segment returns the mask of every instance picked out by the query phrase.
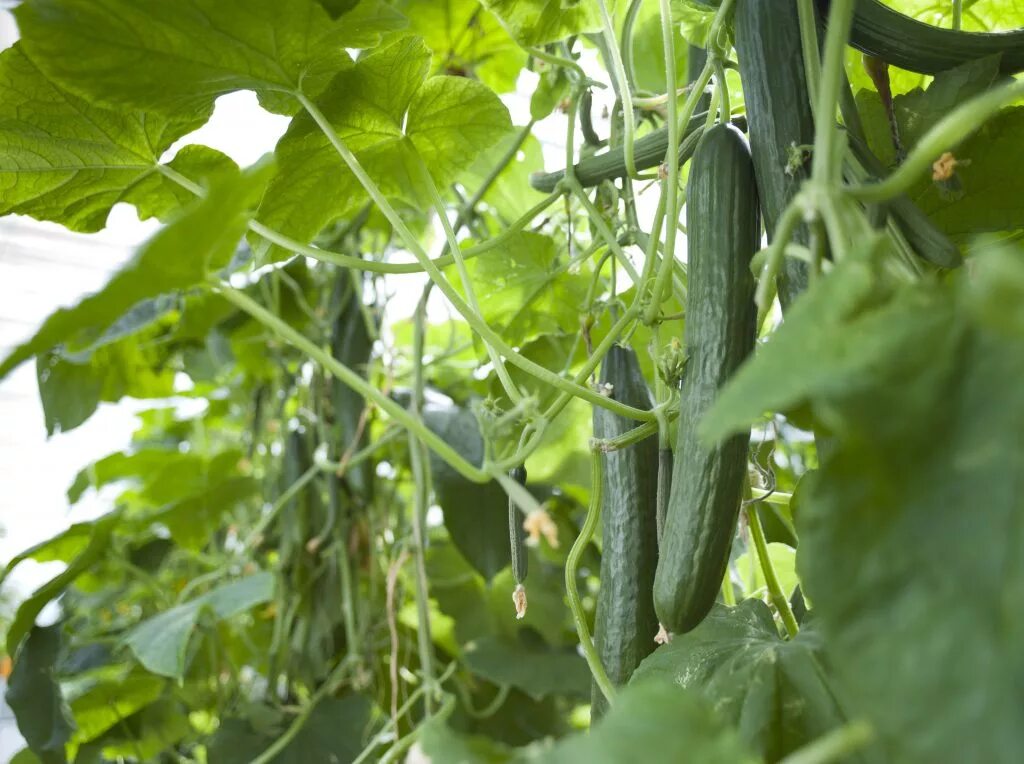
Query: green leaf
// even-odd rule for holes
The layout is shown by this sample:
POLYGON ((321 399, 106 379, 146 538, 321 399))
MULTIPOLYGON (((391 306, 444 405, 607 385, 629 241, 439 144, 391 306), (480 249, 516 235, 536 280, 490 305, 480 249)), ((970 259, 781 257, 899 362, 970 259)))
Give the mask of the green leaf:
POLYGON ((71 94, 46 76, 25 53, 22 42, 0 53, 0 143, 5 147, 0 156, 0 215, 15 213, 60 223, 73 231, 92 232, 103 228, 112 205, 130 198, 140 183, 158 187, 168 183, 157 171, 161 154, 176 140, 200 126, 209 117, 209 111, 168 119, 155 114, 111 109, 71 94))
POLYGON ((410 30, 422 36, 433 54, 431 70, 456 75, 475 75, 483 83, 497 92, 514 91, 519 73, 526 60, 526 55, 492 14, 481 8, 477 0, 406 0, 398 4, 401 11, 409 19, 410 30))
POLYGON ((14 755, 8 764, 45 764, 39 757, 34 754, 30 748, 25 748, 14 755))
MULTIPOLYGON (((444 513, 445 525, 454 544, 470 564, 487 579, 491 579, 495 574, 510 563, 510 553, 508 531, 508 499, 504 491, 495 480, 482 484, 472 482, 463 477, 432 452, 430 460, 433 485, 437 500, 444 513)), ((455 406, 428 403, 423 412, 424 423, 447 442, 462 456, 477 466, 483 463, 484 445, 474 414, 468 409, 455 406)))
MULTIPOLYGON (((522 143, 516 156, 497 177, 483 198, 483 202, 491 208, 503 220, 510 222, 522 216, 538 202, 537 193, 529 186, 529 178, 532 173, 543 170, 543 159, 540 141, 532 133, 522 143)), ((479 157, 475 164, 466 173, 462 182, 473 192, 480 187, 495 165, 519 136, 514 134, 508 136, 479 157)))
POLYGON ((527 46, 537 46, 559 41, 578 33, 600 30, 601 21, 596 3, 592 0, 481 0, 481 4, 496 15, 520 44, 527 46))
MULTIPOLYGON (((637 88, 655 93, 665 93, 667 89, 665 70, 665 59, 660 11, 658 3, 643 3, 634 28, 633 41, 633 57, 634 73, 637 88)), ((686 84, 688 49, 686 42, 681 35, 675 34, 674 39, 676 84, 680 87, 686 84)), ((673 2, 672 17, 681 22, 691 10, 673 2)))
POLYGON ((167 397, 174 393, 174 371, 164 365, 164 348, 129 337, 123 341, 101 347, 95 351, 66 356, 57 351, 46 352, 37 358, 37 380, 47 434, 70 431, 88 419, 101 401, 116 402, 126 395, 140 399, 167 397))
MULTIPOLYGON (((550 236, 530 232, 520 232, 512 235, 486 256, 474 258, 465 263, 479 301, 481 314, 489 325, 501 332, 506 341, 515 346, 521 346, 546 334, 574 335, 579 331, 581 308, 585 303, 590 280, 589 269, 583 268, 576 272, 567 272, 568 260, 550 236)), ((461 288, 461 282, 453 265, 445 269, 450 279, 461 288)))
MULTIPOLYGON (((370 721, 371 703, 362 695, 347 695, 341 698, 328 698, 321 701, 312 711, 308 719, 294 739, 276 756, 271 760, 270 764, 307 764, 311 762, 353 762, 363 749, 364 739, 370 721)), ((283 730, 277 731, 272 735, 256 731, 246 719, 228 718, 221 725, 209 746, 209 761, 221 764, 248 764, 269 747, 283 730)))
POLYGON ((484 735, 469 735, 458 733, 448 726, 442 718, 436 716, 422 726, 417 742, 418 747, 430 762, 443 762, 447 764, 503 764, 515 760, 516 752, 484 735))
POLYGON ((569 80, 568 76, 563 68, 551 66, 544 69, 540 75, 540 80, 530 99, 530 115, 533 120, 541 120, 549 116, 569 93, 569 80))
POLYGON ((735 726, 746 745, 766 761, 775 761, 845 722, 844 715, 826 681, 822 664, 822 647, 816 634, 805 629, 793 640, 785 641, 781 639, 768 606, 756 599, 747 599, 735 607, 716 606, 702 623, 691 632, 674 636, 672 642, 660 647, 637 668, 633 681, 638 682, 655 677, 669 679, 677 685, 702 695, 724 720, 735 726))
POLYGON ((33 628, 37 616, 47 604, 58 597, 80 576, 87 571, 107 553, 112 533, 121 518, 119 511, 114 511, 103 517, 94 524, 89 542, 82 551, 72 559, 65 570, 41 586, 28 598, 21 603, 7 631, 6 646, 8 654, 15 655, 18 646, 24 636, 33 628))
POLYGON ((590 693, 591 674, 585 661, 574 648, 562 649, 552 649, 544 645, 528 645, 522 640, 514 641, 497 637, 489 637, 476 640, 466 645, 464 659, 470 671, 498 685, 506 684, 522 690, 538 701, 548 694, 568 694, 584 697, 590 693))
POLYGON ((218 96, 238 90, 256 90, 265 106, 287 114, 299 105, 289 94, 301 91, 308 96, 317 96, 336 73, 352 64, 345 49, 374 45, 380 33, 394 28, 400 18, 381 16, 379 25, 364 17, 351 30, 344 16, 334 22, 315 0, 60 0, 39 0, 18 6, 16 15, 26 50, 52 78, 85 97, 110 104, 191 116, 208 110, 218 96))
POLYGON ((53 676, 62 641, 62 624, 45 627, 33 627, 16 658, 16 662, 10 676, 5 698, 16 718, 19 730, 31 749, 44 764, 63 764, 66 760, 65 747, 74 729, 58 684, 53 676))
MULTIPOLYGON (((914 368, 926 361, 931 350, 921 337, 949 327, 948 313, 931 311, 917 299, 887 299, 909 289, 891 285, 876 253, 860 251, 839 262, 828 276, 819 280, 793 306, 785 322, 727 384, 699 427, 702 435, 709 443, 746 427, 768 411, 789 411, 809 402, 818 421, 827 428, 842 432, 851 423, 835 416, 827 396, 879 384, 878 363, 898 349, 905 350, 905 365, 914 368)), ((891 382, 902 387, 903 383, 898 377, 891 382)))
MULTIPOLYGON (((950 147, 959 162, 952 184, 934 182, 925 176, 908 193, 944 232, 954 235, 1014 229, 1024 226, 1024 215, 1014 200, 1024 193, 1024 151, 1017 138, 1024 125, 1024 107, 1014 107, 1003 111, 960 145, 950 147)), ((916 88, 894 98, 893 105, 904 149, 910 150, 925 133, 954 107, 989 88, 998 78, 999 56, 988 56, 938 74, 926 89, 916 88)), ((858 93, 857 99, 869 144, 886 165, 896 162, 888 118, 876 93, 866 90, 858 93)))
POLYGON ((13 557, 0 574, 0 586, 15 567, 25 560, 31 559, 37 562, 47 562, 54 561, 69 562, 86 548, 93 534, 97 521, 75 523, 60 533, 27 549, 13 557))
MULTIPOLYGON (((135 206, 140 219, 156 218, 164 222, 172 221, 180 210, 194 202, 195 196, 193 192, 174 182, 161 173, 149 175, 130 190, 125 200, 135 206)), ((238 165, 223 153, 206 146, 193 144, 182 147, 166 166, 184 177, 205 187, 224 179, 237 175, 238 165)))
POLYGON ((95 739, 159 698, 167 684, 165 679, 139 673, 124 675, 124 671, 115 675, 92 679, 87 675, 75 679, 66 687, 67 697, 77 729, 72 742, 85 743, 95 739))
MULTIPOLYGON (((339 75, 317 103, 327 120, 387 197, 423 208, 430 204, 423 192, 417 152, 440 189, 452 182, 511 127, 507 110, 494 93, 481 84, 461 77, 438 76, 427 78, 431 54, 419 37, 405 37, 360 59, 353 68, 339 75)), ((260 208, 260 221, 297 239, 308 242, 332 221, 361 207, 369 197, 315 122, 305 114, 296 118, 276 148, 281 171, 271 184, 260 208)), ((256 242, 256 246, 266 249, 266 243, 256 242)))
POLYGON ((203 489, 162 509, 149 518, 166 526, 173 539, 182 547, 198 550, 209 543, 212 534, 221 527, 222 517, 241 502, 250 498, 258 492, 259 483, 251 477, 242 476, 224 477, 218 475, 211 477, 203 489))
POLYGON ((67 499, 70 504, 76 504, 88 487, 99 489, 112 482, 134 478, 138 481, 151 475, 168 462, 175 461, 186 456, 177 451, 169 448, 147 447, 131 452, 116 452, 105 457, 82 469, 76 476, 72 484, 67 491, 67 499))
MULTIPOLYGON (((796 553, 794 548, 782 542, 772 542, 767 545, 769 556, 783 592, 787 598, 791 596, 799 582, 796 572, 796 553)), ((743 589, 747 597, 762 597, 768 589, 762 567, 756 553, 749 549, 734 560, 733 568, 742 581, 743 589)))
MULTIPOLYGON (((861 391, 829 394, 836 416, 854 436, 841 440, 804 491, 797 520, 801 540, 799 566, 830 656, 854 704, 850 709, 870 719, 894 761, 1014 761, 1021 742, 1020 689, 1024 684, 1024 620, 1020 606, 1024 575, 1019 553, 1024 543, 1021 477, 1024 472, 1024 386, 1024 336, 980 319, 975 309, 981 300, 994 306, 1021 304, 1024 292, 986 279, 977 285, 966 272, 951 286, 922 285, 899 298, 902 303, 920 302, 920 312, 904 316, 920 328, 913 341, 923 347, 917 368, 908 368, 903 357, 914 349, 896 346, 880 357, 861 391), (944 315, 945 321, 930 321, 931 315, 944 315), (985 295, 984 284, 996 287, 985 295)), ((1019 271, 1024 253, 1006 250, 983 256, 1011 260, 1019 271)))
POLYGON ((143 622, 134 628, 123 639, 141 664, 152 673, 180 680, 184 676, 186 652, 190 637, 202 612, 207 610, 220 622, 270 600, 273 595, 274 576, 267 571, 219 587, 182 605, 177 606, 143 622))
POLYGON ((117 272, 101 290, 83 299, 73 307, 60 309, 51 315, 32 338, 16 348, 0 364, 0 380, 24 361, 61 343, 76 343, 80 347, 89 345, 101 333, 139 302, 171 291, 183 289, 199 284, 228 263, 248 224, 251 207, 259 197, 272 168, 268 164, 261 166, 214 185, 206 197, 198 201, 146 244, 127 265, 117 272))
POLYGON ((107 731, 98 742, 102 744, 103 755, 109 759, 136 757, 144 761, 158 759, 159 755, 171 749, 193 731, 186 709, 179 703, 164 697, 146 706, 130 716, 122 719, 114 728, 107 731))
POLYGON ((547 764, 620 764, 641 757, 646 764, 676 764, 683 761, 699 762, 703 764, 751 764, 757 760, 744 746, 734 731, 728 728, 709 705, 695 693, 674 686, 668 682, 650 679, 630 685, 618 694, 610 711, 587 733, 578 734, 564 739, 542 754, 529 760, 547 764))

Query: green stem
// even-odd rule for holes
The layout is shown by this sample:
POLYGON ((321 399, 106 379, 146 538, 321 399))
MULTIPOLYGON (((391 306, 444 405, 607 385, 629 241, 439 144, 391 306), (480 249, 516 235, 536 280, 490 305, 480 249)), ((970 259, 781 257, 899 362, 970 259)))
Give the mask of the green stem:
POLYGON ((490 473, 471 464, 442 439, 429 430, 423 423, 372 385, 364 378, 344 365, 276 315, 265 308, 242 291, 227 287, 219 287, 218 293, 272 331, 283 340, 300 350, 347 386, 379 407, 395 420, 421 440, 462 476, 473 482, 482 483, 490 480, 490 473))
POLYGON ((1024 80, 1016 80, 1005 85, 994 88, 963 103, 936 123, 918 142, 901 165, 891 174, 882 181, 849 187, 848 192, 853 198, 866 203, 882 202, 909 190, 943 152, 953 148, 1006 106, 1024 95, 1024 80))
MULTIPOLYGON (((291 252, 340 266, 373 273, 397 275, 423 273, 425 269, 418 263, 390 263, 365 259, 304 244, 254 220, 249 222, 248 229, 267 241, 291 252)), ((515 234, 526 228, 529 223, 561 197, 559 192, 549 194, 495 237, 462 251, 463 259, 468 260, 503 246, 515 234)), ((200 197, 205 196, 205 189, 166 165, 158 165, 157 170, 164 176, 200 197)), ((442 268, 453 263, 454 259, 451 253, 431 260, 435 267, 442 268)), ((465 208, 475 205, 472 198, 465 208)), ((486 193, 487 183, 480 187, 486 193)))
POLYGON ((816 128, 814 153, 812 159, 812 177, 824 186, 833 186, 840 181, 842 156, 839 150, 842 135, 836 121, 836 113, 845 70, 844 57, 852 21, 855 0, 832 0, 826 35, 822 71, 815 104, 814 117, 816 128))
POLYGON ((731 107, 725 69, 720 58, 715 57, 713 61, 714 65, 715 77, 717 89, 720 99, 720 106, 719 117, 720 121, 727 124, 730 120, 731 116, 731 107))
POLYGON ((250 764, 268 764, 291 743, 303 728, 318 705, 329 693, 333 691, 350 667, 351 661, 346 657, 334 670, 331 674, 317 690, 302 710, 296 717, 286 731, 258 756, 250 764))
POLYGON ((770 597, 779 613, 788 634, 790 638, 794 638, 800 631, 787 597, 783 591, 769 554, 766 538, 759 517, 756 504, 748 504, 747 509, 748 524, 763 574, 765 578, 770 597))
POLYGON ((590 80, 585 71, 576 61, 549 53, 539 48, 533 47, 525 47, 525 50, 534 58, 549 64, 565 68, 574 72, 582 82, 586 82, 603 88, 606 86, 602 83, 595 83, 590 80))
POLYGON ((577 586, 577 571, 580 558, 591 540, 599 519, 602 500, 602 458, 599 451, 591 451, 591 491, 590 502, 585 520, 578 536, 568 554, 565 565, 565 579, 567 594, 583 652, 595 681, 608 703, 612 704, 614 700, 615 690, 602 664, 590 634, 577 586))
POLYGON ((952 29, 958 31, 962 29, 963 0, 952 0, 952 29))
MULTIPOLYGON (((433 660, 429 595, 425 562, 427 532, 426 527, 426 514, 429 506, 430 476, 426 466, 427 457, 423 444, 409 432, 410 463, 413 479, 413 532, 416 573, 416 598, 418 617, 417 639, 422 673, 425 685, 429 688, 434 685, 433 660)), ((424 289, 416 310, 413 348, 414 384, 411 406, 411 414, 417 421, 421 421, 421 412, 424 395, 424 382, 422 362, 426 317, 426 308, 431 288, 429 283, 424 289)), ((433 714, 433 696, 429 691, 424 698, 425 713, 428 718, 433 714)))
POLYGON ((814 0, 797 0, 802 55, 803 59, 807 86, 809 103, 816 104, 821 77, 821 65, 817 31, 817 24, 814 0))
MULTIPOLYGON (((417 152, 413 149, 418 162, 424 186, 427 190, 446 237, 448 248, 454 258, 457 271, 468 303, 473 312, 483 320, 480 308, 469 272, 466 267, 456 236, 455 230, 448 219, 444 203, 428 170, 417 152)), ((486 351, 498 378, 510 400, 515 403, 522 399, 522 395, 511 378, 502 359, 491 345, 485 343, 486 351)))
MULTIPOLYGON (((630 85, 623 64, 610 15, 605 0, 597 0, 602 20, 602 33, 616 91, 622 104, 624 135, 624 157, 627 177, 634 178, 638 177, 634 154, 635 116, 630 85)), ((675 89, 670 86, 669 92, 675 89)))
POLYGON ((758 281, 755 294, 755 303, 758 310, 756 326, 760 328, 770 308, 773 297, 776 277, 780 269, 787 245, 792 238, 802 219, 803 211, 797 197, 789 204, 780 217, 775 235, 767 250, 767 254, 758 281))
POLYGON ((835 762, 842 761, 874 740, 874 730, 868 722, 858 719, 832 731, 798 749, 781 760, 779 764, 831 764, 835 762))
MULTIPOLYGON (((666 198, 665 215, 671 222, 665 228, 665 248, 655 279, 650 298, 643 315, 644 324, 651 325, 656 319, 670 282, 675 260, 676 222, 679 216, 678 181, 678 152, 675 160, 669 163, 667 168, 668 176, 663 187, 666 198)), ((713 57, 709 57, 675 121, 676 137, 681 126, 687 124, 693 115, 704 90, 711 78, 714 70, 713 57)), ((677 140, 670 140, 668 149, 677 144, 677 140)))
POLYGON ((337 152, 362 185, 437 287, 483 341, 489 344, 512 364, 550 386, 626 417, 642 421, 650 418, 650 412, 621 404, 562 377, 521 355, 499 337, 463 299, 426 254, 415 236, 408 228, 389 202, 319 109, 302 94, 296 94, 304 107, 328 138, 337 152))
POLYGON ((283 492, 274 503, 268 512, 264 514, 248 536, 244 544, 245 549, 251 550, 258 544, 266 530, 290 501, 309 483, 322 471, 320 465, 314 463, 283 492))

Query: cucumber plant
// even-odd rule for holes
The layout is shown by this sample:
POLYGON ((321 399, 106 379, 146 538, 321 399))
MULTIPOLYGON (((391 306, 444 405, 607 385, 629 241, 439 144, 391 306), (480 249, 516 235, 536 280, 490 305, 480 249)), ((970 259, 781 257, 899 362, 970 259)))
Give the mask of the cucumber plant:
MULTIPOLYGON (((65 494, 83 519, 2 562, 0 670, 25 748, 16 762, 549 761, 1016 761, 1021 749, 1020 568, 1024 342, 1022 13, 1009 3, 888 0, 572 0, 26 0, 12 5, 19 39, 0 53, 0 214, 24 218, 4 230, 13 248, 35 218, 84 236, 117 224, 111 209, 129 207, 158 229, 98 291, 57 310, 39 327, 5 328, 0 380, 33 361, 46 434, 59 438, 125 398, 146 402, 129 445, 84 464, 65 494), (197 132, 240 91, 288 124, 263 159, 242 167, 197 132), (30 560, 64 565, 25 596, 14 585, 30 560)), ((54 459, 46 481, 64 480, 54 459)))

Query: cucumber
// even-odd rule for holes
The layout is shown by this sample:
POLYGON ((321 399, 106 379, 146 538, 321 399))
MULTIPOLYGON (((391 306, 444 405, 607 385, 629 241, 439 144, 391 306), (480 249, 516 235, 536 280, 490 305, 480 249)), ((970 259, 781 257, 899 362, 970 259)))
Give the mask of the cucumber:
MULTIPOLYGON (((657 556, 657 506, 658 444, 656 435, 624 448, 604 455, 602 525, 602 551, 598 600, 595 624, 595 643, 609 678, 615 686, 625 685, 636 667, 656 646, 654 639, 659 627, 652 596, 657 556)), ((603 361, 600 380, 615 400, 646 410, 652 408, 652 400, 634 350, 614 345, 603 361)), ((602 409, 595 409, 593 414, 594 436, 598 438, 616 437, 632 429, 636 423, 602 409)), ((592 716, 598 716, 608 707, 600 690, 595 684, 592 694, 592 716)))
MULTIPOLYGON (((917 21, 886 6, 876 0, 858 0, 855 9, 849 43, 863 52, 906 70, 927 74, 934 74, 985 56, 1001 54, 1000 71, 1006 75, 1024 71, 1024 30, 995 33, 977 33, 941 28, 917 21)), ((818 6, 823 18, 827 19, 830 0, 818 0, 818 6)))
MULTIPOLYGON (((770 241, 774 237, 777 221, 809 174, 809 163, 792 162, 793 147, 814 144, 813 112, 808 97, 801 43, 797 5, 791 0, 737 0, 735 15, 735 44, 745 100, 751 149, 765 226, 770 241)), ((785 258, 779 276, 778 290, 780 301, 784 309, 806 288, 808 280, 807 264, 793 258, 785 258)), ((800 226, 793 236, 796 242, 806 245, 810 239, 807 226, 800 226)))
MULTIPOLYGON (((574 173, 577 180, 583 187, 593 187, 604 181, 625 177, 626 172, 623 146, 620 144, 603 153, 585 158, 574 166, 574 173)), ((667 127, 660 127, 634 142, 635 163, 638 170, 650 169, 664 162, 668 141, 667 127)), ((679 159, 681 165, 691 158, 696 142, 703 130, 708 114, 704 111, 694 115, 684 131, 681 140, 679 159)), ((564 177, 564 169, 547 173, 534 173, 529 180, 530 186, 537 191, 550 193, 564 177)), ((738 115, 730 121, 741 130, 746 129, 746 118, 738 115)))
MULTIPOLYGON (((522 514, 510 496, 508 503, 508 514, 511 564, 514 581, 518 585, 522 585, 528 575, 528 560, 526 546, 526 532, 524 527, 522 514)), ((521 466, 511 470, 509 474, 511 478, 522 485, 525 485, 527 478, 525 467, 521 466)))
POLYGON ((689 357, 680 400, 680 412, 671 487, 654 586, 655 608, 662 624, 673 633, 686 632, 698 625, 712 606, 721 587, 736 526, 746 469, 749 432, 736 435, 708 449, 697 437, 697 425, 720 389, 752 350, 755 338, 754 282, 749 263, 759 246, 760 222, 753 162, 742 134, 731 125, 716 125, 704 134, 691 163, 686 208, 689 259, 686 307, 685 343, 689 357))

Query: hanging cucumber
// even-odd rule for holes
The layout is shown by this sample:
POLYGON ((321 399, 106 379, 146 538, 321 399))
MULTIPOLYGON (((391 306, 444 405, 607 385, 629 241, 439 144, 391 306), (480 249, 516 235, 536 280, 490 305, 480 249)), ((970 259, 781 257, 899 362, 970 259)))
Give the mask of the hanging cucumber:
POLYGON ((689 255, 685 337, 689 358, 681 396, 673 475, 654 588, 655 607, 662 624, 675 634, 693 629, 709 611, 721 587, 740 506, 749 434, 736 435, 708 449, 697 437, 697 425, 720 389, 753 349, 755 333, 754 283, 749 264, 760 243, 760 224, 753 162, 742 134, 732 126, 718 124, 705 133, 692 159, 687 194, 688 251, 689 255))
MULTIPOLYGON (((654 649, 658 623, 654 610, 652 591, 657 560, 657 503, 658 449, 657 436, 652 436, 625 448, 604 455, 603 485, 601 582, 595 623, 595 643, 608 676, 615 686, 625 685, 639 662, 654 649)), ((615 400, 648 411, 652 405, 651 394, 641 372, 635 351, 614 345, 603 360, 600 382, 615 400)), ((617 437, 635 427, 635 423, 602 409, 595 409, 593 414, 594 436, 600 439, 617 437)), ((592 716, 599 716, 607 707, 603 694, 595 684, 592 695, 592 716)))
MULTIPOLYGON (((1024 30, 993 33, 967 32, 941 28, 918 21, 890 8, 875 0, 857 0, 850 35, 850 44, 863 52, 906 70, 927 74, 934 74, 982 57, 1001 54, 1000 69, 1005 75, 1024 71, 1024 30)), ((830 0, 818 0, 818 6, 823 18, 827 19, 830 0)))
MULTIPOLYGON (((527 534, 524 527, 522 514, 510 496, 508 502, 508 516, 511 564, 513 576, 516 585, 513 595, 517 618, 524 618, 526 611, 526 597, 524 584, 528 571, 528 561, 526 545, 527 534)), ((513 468, 509 474, 512 479, 522 485, 526 485, 527 473, 524 466, 513 468)))
MULTIPOLYGON (((735 44, 744 93, 751 149, 764 222, 770 240, 774 237, 776 223, 809 174, 809 163, 803 160, 802 148, 814 143, 813 111, 809 102, 802 52, 797 5, 791 0, 737 0, 735 15, 735 44)), ((779 277, 778 292, 784 310, 808 284, 807 264, 793 258, 785 258, 779 277)), ((809 239, 807 226, 800 226, 794 235, 794 241, 806 245, 809 239)))

